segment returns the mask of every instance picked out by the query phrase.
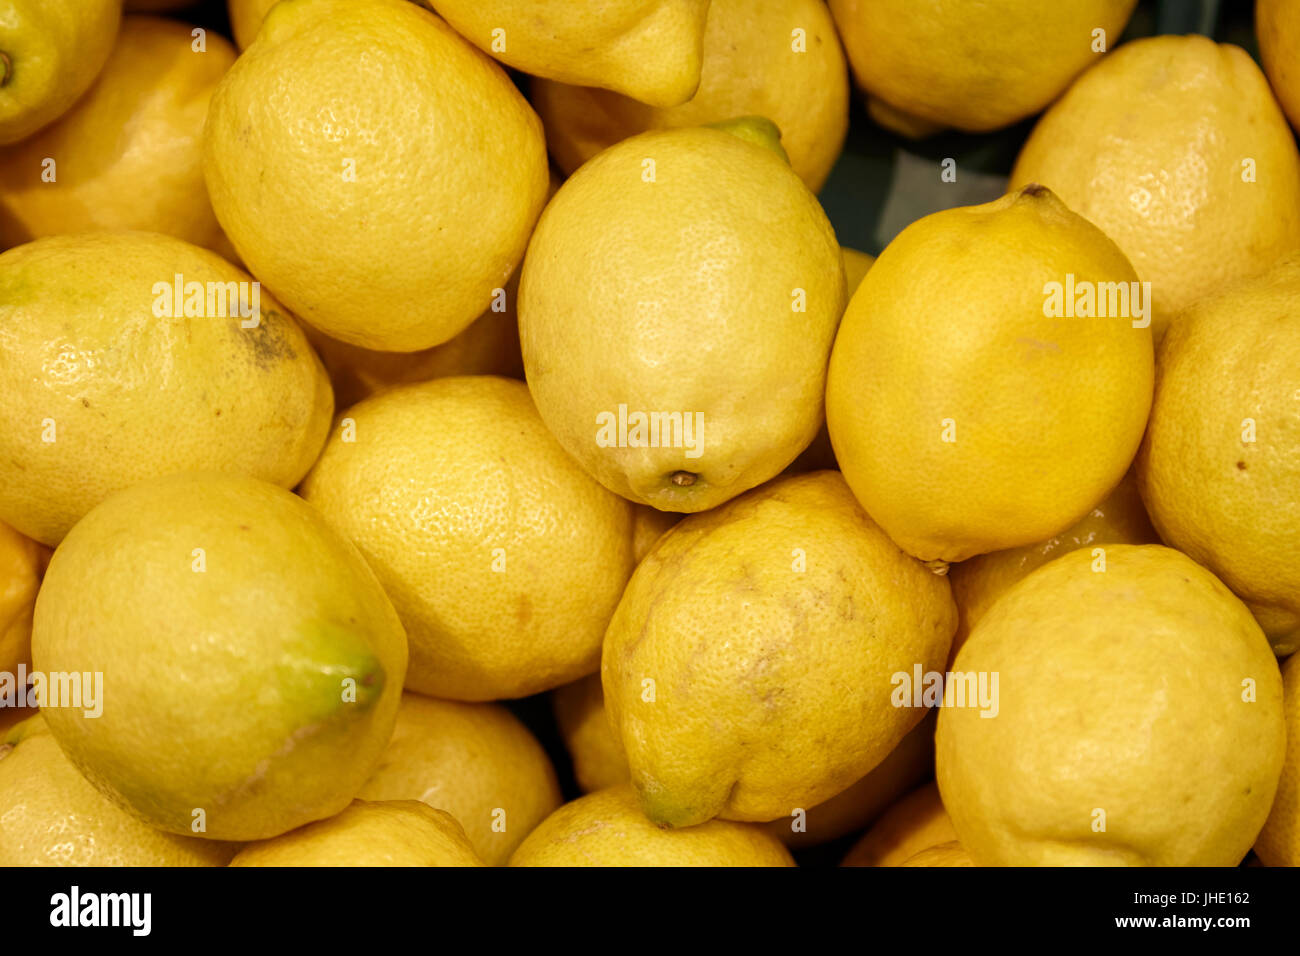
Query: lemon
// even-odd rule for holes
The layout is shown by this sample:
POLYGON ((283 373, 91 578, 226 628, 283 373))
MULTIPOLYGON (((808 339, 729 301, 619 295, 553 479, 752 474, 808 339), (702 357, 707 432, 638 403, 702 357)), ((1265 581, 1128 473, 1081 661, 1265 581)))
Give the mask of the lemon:
POLYGON ((821 422, 826 357, 845 299, 842 258, 829 221, 810 192, 782 159, 772 124, 752 119, 734 125, 744 137, 709 127, 654 131, 624 140, 588 163, 562 186, 541 218, 525 259, 520 289, 520 334, 528 383, 542 417, 565 449, 605 486, 637 502, 667 511, 696 512, 716 506, 779 473, 812 440, 821 422), (757 147, 751 137, 761 138, 774 148, 757 147))
POLYGON ((1082 0, 1044 5, 1036 0, 995 0, 974 4, 958 0, 830 0, 830 7, 858 83, 867 92, 869 113, 883 126, 910 136, 926 135, 948 126, 973 133, 998 129, 1038 112, 1052 101, 1108 47, 1118 41, 1137 0, 1082 0))
POLYGON ((1076 523, 1058 534, 1037 543, 976 556, 951 567, 949 577, 959 614, 959 622, 950 654, 954 657, 969 635, 970 631, 1008 588, 1047 562, 1076 549, 1091 549, 1113 543, 1143 544, 1159 542, 1139 495, 1134 474, 1131 470, 1113 491, 1093 507, 1076 523))
POLYGON ((386 352, 366 349, 330 338, 308 326, 303 330, 328 371, 338 407, 348 407, 386 388, 457 375, 494 375, 523 379, 523 369, 514 301, 517 281, 513 280, 504 287, 510 305, 497 312, 490 308, 455 337, 441 345, 415 352, 386 352))
POLYGON ((904 867, 974 867, 973 861, 958 841, 951 841, 926 848, 899 864, 904 867))
POLYGON ((875 819, 895 800, 933 773, 934 757, 934 737, 937 714, 932 711, 906 735, 882 761, 855 783, 822 803, 763 824, 764 828, 791 847, 798 848, 822 844, 863 828, 875 819))
MULTIPOLYGON (((839 466, 836 460, 827 427, 824 421, 814 439, 786 469, 787 473, 794 473, 825 469, 838 470, 839 466)), ((842 247, 846 278, 846 287, 850 299, 876 259, 873 256, 847 247, 842 247)))
POLYGON ((848 867, 888 867, 899 866, 929 848, 955 841, 956 834, 950 818, 944 808, 937 785, 931 782, 914 790, 891 806, 854 845, 840 865, 848 867))
POLYGON ((335 528, 359 545, 402 616, 410 641, 409 689, 443 698, 477 701, 527 696, 573 680, 598 669, 602 636, 633 566, 631 506, 588 477, 547 432, 523 383, 489 376, 444 378, 389 390, 346 411, 300 491, 335 528))
POLYGON ((327 375, 296 323, 269 294, 252 286, 248 275, 214 254, 171 237, 146 233, 97 233, 42 238, 0 254, 0 519, 47 545, 56 545, 80 517, 111 493, 143 478, 180 471, 206 469, 248 474, 286 487, 298 483, 325 441, 333 404, 327 375))
POLYGON ((395 611, 357 550, 333 532, 312 508, 286 490, 245 476, 182 474, 141 482, 108 498, 77 524, 54 555, 36 603, 32 643, 34 668, 45 674, 101 674, 102 694, 42 710, 67 755, 100 789, 160 829, 224 840, 264 839, 343 810, 374 769, 392 731, 406 665, 405 637, 395 611))
POLYGON ((829 434, 845 477, 862 505, 904 550, 924 560, 950 562, 1043 540, 1069 527, 1121 480, 1139 444, 1150 405, 1153 374, 1152 337, 1129 294, 1137 277, 1117 246, 1045 189, 1031 187, 983 205, 945 210, 919 220, 900 232, 871 267, 846 311, 831 358, 826 399, 829 434), (1082 317, 1085 292, 1094 292, 1091 311, 1107 317, 1082 317), (1059 315, 1053 315, 1052 291, 1058 292, 1059 315))
POLYGON ((633 549, 634 563, 639 563, 669 528, 676 524, 683 516, 677 513, 663 512, 647 506, 635 506, 633 521, 633 549))
POLYGON ((630 781, 630 772, 625 755, 610 726, 605 706, 600 674, 596 673, 556 689, 551 696, 552 708, 560 734, 572 761, 576 781, 583 792, 588 793, 630 781))
POLYGON ((1269 815, 1254 847, 1256 855, 1268 866, 1300 866, 1300 653, 1290 657, 1282 666, 1284 694, 1283 707, 1287 723, 1287 749, 1279 784, 1269 815))
POLYGON ((522 838, 563 802, 549 757, 527 728, 508 709, 496 704, 443 701, 406 692, 402 698, 393 735, 373 775, 357 794, 360 799, 379 801, 416 799, 450 813, 463 827, 476 853, 490 865, 503 865, 522 838))
POLYGON ((30 662, 30 640, 33 609, 43 575, 50 556, 50 550, 21 534, 4 522, 0 522, 0 674, 14 674, 18 665, 30 662))
MULTIPOLYGON (((863 827, 893 800, 933 771, 934 714, 912 729, 878 765, 845 790, 812 808, 795 808, 788 817, 780 817, 764 825, 766 830, 791 847, 817 845, 863 827)), ((591 792, 630 781, 630 771, 625 756, 609 725, 599 675, 593 675, 553 691, 552 704, 559 730, 573 763, 576 779, 583 792, 591 792)))
MULTIPOLYGON (((789 846, 806 846, 828 841, 863 826, 892 800, 923 777, 933 765, 934 720, 928 719, 915 726, 878 766, 840 793, 812 809, 796 808, 789 817, 780 817, 763 826, 789 846)), ((614 736, 607 717, 599 675, 593 675, 556 690, 551 699, 559 730, 572 760, 577 781, 584 792, 591 792, 630 781, 630 772, 624 752, 614 736)))
POLYGON ((204 136, 204 171, 215 214, 245 264, 295 314, 328 335, 367 349, 416 352, 450 340, 490 306, 521 258, 532 227, 545 200, 549 176, 541 123, 503 71, 431 13, 403 0, 281 0, 266 18, 256 41, 240 56, 212 98, 204 136))
POLYGON ((121 0, 9 0, 0 23, 0 145, 8 145, 25 138, 62 115, 90 86, 110 55, 121 16, 121 0))
POLYGON ((220 241, 220 230, 208 200, 201 167, 201 135, 210 95, 237 55, 231 45, 216 33, 207 33, 205 52, 195 52, 189 25, 159 18, 132 16, 124 18, 113 52, 90 91, 57 121, 0 156, 0 244, 10 247, 43 235, 84 231, 134 229, 165 233, 212 248, 220 241))
POLYGON ((841 251, 843 258, 845 270, 847 292, 850 297, 854 294, 875 261, 875 257, 868 254, 849 247, 842 247, 841 251))
MULTIPOLYGON (((324 363, 331 377, 337 405, 343 407, 354 404, 384 388, 455 375, 497 375, 520 379, 524 376, 517 321, 518 269, 489 307, 463 331, 442 345, 415 352, 385 352, 366 349, 330 338, 308 326, 304 330, 324 363)), ((560 179, 552 173, 549 188, 551 194, 560 187, 560 179)))
POLYGON ((371 801, 357 800, 337 815, 302 827, 280 836, 245 847, 229 864, 235 867, 471 867, 486 865, 477 856, 459 823, 450 814, 414 800, 371 801))
POLYGON ((923 709, 893 705, 894 674, 942 667, 957 618, 948 582, 901 552, 858 506, 838 472, 818 472, 780 479, 707 514, 689 516, 669 531, 637 568, 609 625, 601 664, 605 703, 645 813, 657 824, 686 827, 715 817, 766 822, 816 805, 842 791, 880 763, 924 716, 923 709))
POLYGON ((1155 305, 1157 341, 1177 312, 1231 280, 1258 274, 1283 254, 1300 247, 1300 159, 1293 136, 1258 67, 1243 49, 1197 36, 1159 36, 1127 43, 1083 76, 1039 121, 1015 162, 1010 186, 1034 182, 1049 187, 1072 209, 1102 229, 1124 251, 1142 280, 1150 283, 1155 305))
POLYGON ((510 866, 545 867, 606 866, 667 867, 787 867, 796 865, 789 853, 779 841, 754 824, 714 820, 689 828, 668 829, 656 826, 642 815, 633 789, 624 784, 584 796, 559 808, 527 837, 510 859, 510 866))
POLYGON ((1261 61, 1277 99, 1294 127, 1300 130, 1300 10, 1283 0, 1256 0, 1255 23, 1261 61))
POLYGON ((848 70, 830 14, 822 0, 714 0, 709 6, 704 41, 703 66, 699 88, 689 100, 676 106, 657 107, 605 89, 540 80, 531 84, 532 99, 545 127, 551 153, 568 174, 611 144, 646 130, 703 125, 743 115, 763 115, 775 123, 793 169, 815 193, 823 185, 842 147, 848 126, 848 70))
POLYGON ((527 73, 568 83, 606 88, 658 106, 675 106, 691 97, 700 82, 703 39, 709 0, 605 0, 598 4, 574 3, 570 0, 424 0, 468 40, 505 63, 527 73))
POLYGON ((1044 565, 1009 589, 978 623, 952 666, 955 673, 999 676, 996 718, 969 706, 944 706, 939 716, 936 763, 939 788, 961 844, 978 865, 1091 865, 1236 866, 1248 852, 1269 811, 1282 765, 1285 742, 1280 674, 1266 639, 1244 605, 1216 578, 1185 555, 1163 546, 1112 544, 1098 557, 1079 549, 1044 565))
POLYGON ((242 51, 252 44, 266 15, 278 0, 227 0, 227 10, 236 46, 242 51))
POLYGON ((1138 459, 1141 492, 1161 537, 1215 573, 1250 607, 1280 656, 1300 648, 1300 412, 1300 383, 1295 376, 1300 360, 1300 254, 1294 254, 1260 277, 1242 281, 1196 303, 1182 314, 1160 348, 1156 390, 1149 429, 1138 459))
POLYGON ((0 736, 0 866, 225 866, 238 849, 237 845, 165 833, 141 821, 100 794, 68 760, 38 714, 0 736))

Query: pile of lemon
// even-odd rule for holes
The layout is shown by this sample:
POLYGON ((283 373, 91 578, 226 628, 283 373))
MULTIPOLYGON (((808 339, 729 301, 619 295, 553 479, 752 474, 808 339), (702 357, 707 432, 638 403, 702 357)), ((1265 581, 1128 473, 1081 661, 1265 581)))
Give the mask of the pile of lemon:
POLYGON ((792 850, 863 832, 846 865, 1300 865, 1300 410, 1300 3, 1259 0, 1255 16, 1263 70, 1241 48, 1190 35, 1119 41, 1137 1, 909 0, 229 0, 233 39, 157 13, 187 4, 123 0, 0 0, 0 865, 792 865, 792 850), (816 197, 844 145, 854 84, 872 121, 900 137, 997 130, 1040 113, 1000 199, 919 218, 873 259, 841 246, 816 197), (503 701, 546 694, 583 795, 567 803, 549 753, 503 701))

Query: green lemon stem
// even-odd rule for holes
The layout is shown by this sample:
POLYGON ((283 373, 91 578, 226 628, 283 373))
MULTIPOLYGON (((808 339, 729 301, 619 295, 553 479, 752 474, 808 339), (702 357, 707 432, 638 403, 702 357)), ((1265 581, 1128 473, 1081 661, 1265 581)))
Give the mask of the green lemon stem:
POLYGON ((753 144, 773 151, 788 163, 789 159, 780 141, 781 134, 779 128, 770 120, 761 116, 743 116, 715 123, 707 124, 710 128, 721 130, 753 144))

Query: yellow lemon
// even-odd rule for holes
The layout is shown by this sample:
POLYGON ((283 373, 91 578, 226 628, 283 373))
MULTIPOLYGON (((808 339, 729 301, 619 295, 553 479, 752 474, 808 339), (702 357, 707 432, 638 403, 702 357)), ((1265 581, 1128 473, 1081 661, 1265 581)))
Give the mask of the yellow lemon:
POLYGON ((43 238, 0 254, 0 519, 47 545, 56 545, 79 518, 110 493, 147 477, 187 470, 215 470, 247 474, 284 486, 298 483, 325 441, 333 403, 328 377, 297 324, 270 295, 252 285, 249 276, 216 255, 172 237, 146 233, 94 233, 43 238))
POLYGON ((900 741, 881 762, 855 783, 834 796, 813 807, 794 810, 786 817, 770 821, 762 826, 790 847, 799 848, 825 843, 865 827, 895 800, 933 773, 934 757, 934 737, 937 714, 932 711, 900 741))
MULTIPOLYGON (((786 469, 786 473, 796 473, 822 469, 838 470, 839 466, 836 460, 827 427, 824 422, 813 440, 786 469)), ((850 299, 876 259, 873 256, 847 247, 842 247, 845 270, 847 294, 850 299)))
POLYGON ((230 43, 216 33, 207 33, 204 52, 195 52, 189 25, 159 18, 131 16, 124 19, 112 54, 90 91, 54 123, 0 156, 0 245, 13 246, 43 235, 98 230, 135 229, 163 233, 214 249, 222 239, 204 184, 201 160, 201 135, 211 93, 237 55, 230 43))
POLYGON ((890 867, 902 865, 917 854, 931 847, 956 841, 956 832, 942 802, 937 785, 931 782, 914 790, 889 808, 850 850, 841 865, 848 867, 890 867))
POLYGON ((27 137, 60 116, 88 89, 110 55, 121 16, 122 0, 9 0, 0 23, 0 145, 11 144, 27 137))
POLYGON ((1151 421, 1138 461, 1142 495, 1162 538, 1214 572, 1250 607, 1280 656, 1300 648, 1300 435, 1300 253, 1287 258, 1263 276, 1237 283, 1200 301, 1181 314, 1159 351, 1157 383, 1151 421))
POLYGON ((763 115, 775 123, 792 168, 814 192, 821 188, 840 152, 848 127, 848 80, 845 59, 829 12, 822 0, 714 0, 709 6, 704 42, 703 67, 699 88, 689 100, 676 106, 657 107, 605 89, 540 80, 531 85, 532 100, 545 125, 549 147, 558 164, 569 174, 611 144, 646 130, 703 125, 743 115, 763 115))
POLYGON ((947 126, 978 133, 1004 127, 1042 110, 1121 35, 1137 0, 1078 0, 1044 5, 1036 0, 995 0, 974 4, 961 0, 829 0, 858 84, 866 90, 870 115, 885 127, 911 136, 924 135, 947 126))
POLYGON ((831 358, 826 399, 829 434, 845 478, 867 511, 904 550, 924 560, 950 562, 1047 539, 1075 523, 1123 477, 1136 450, 1146 423, 1154 374, 1149 316, 1139 319, 1135 273, 1115 244, 1045 189, 1031 187, 984 205, 948 209, 908 225, 889 245, 861 282, 844 317, 831 358))
POLYGON ((658 106, 673 106, 690 98, 700 83, 703 40, 709 0, 604 0, 600 4, 575 3, 570 0, 424 0, 467 39, 502 62, 528 73, 566 83, 606 88, 658 106))
POLYGON ((572 760, 576 780, 583 792, 588 793, 630 781, 630 772, 626 758, 609 724, 600 675, 596 673, 556 689, 552 694, 552 707, 561 736, 572 760))
POLYGON ((1114 544, 1105 548, 1104 563, 1081 549, 1049 562, 1010 588, 978 623, 953 665, 954 673, 997 676, 995 718, 971 707, 943 706, 939 716, 936 763, 939 787, 962 846, 978 865, 1089 865, 1236 866, 1249 851, 1269 812, 1282 765, 1285 742, 1281 676, 1267 640, 1245 606, 1215 577, 1183 554, 1163 546, 1114 544))
POLYGON ((753 824, 713 820, 694 827, 670 829, 659 827, 643 816, 632 788, 624 784, 584 796, 559 808, 527 837, 510 859, 510 866, 542 867, 607 866, 662 867, 787 867, 796 865, 781 842, 753 824))
POLYGON ((1154 298, 1157 340, 1178 311, 1231 280, 1259 274, 1281 255, 1300 247, 1300 159, 1293 136, 1258 67, 1243 49, 1197 36, 1160 36, 1129 42, 1085 74, 1044 115, 1025 144, 1011 175, 1011 187, 1035 182, 1049 187, 1072 209, 1103 230, 1123 250, 1154 298))
POLYGON ((1076 523, 1058 534, 1040 542, 976 556, 951 567, 949 577, 959 614, 959 622, 950 657, 954 657, 980 619, 1008 588, 1047 562, 1076 549, 1090 549, 1113 543, 1145 544, 1160 542, 1141 501, 1134 476, 1131 470, 1113 491, 1093 507, 1076 523))
POLYGON ((1275 95, 1295 128, 1300 129, 1300 9, 1286 0, 1256 0, 1255 23, 1261 60, 1275 95))
POLYGON ((483 866, 460 825, 450 814, 413 800, 367 801, 358 799, 337 815, 302 827, 280 836, 245 847, 229 864, 235 867, 466 867, 483 866))
POLYGON ((635 506, 633 524, 633 547, 634 563, 639 563, 669 528, 676 524, 682 517, 679 513, 662 512, 647 506, 635 506))
POLYGON ((851 297, 860 285, 875 261, 875 256, 847 247, 841 247, 845 270, 847 294, 851 297))
POLYGON ((818 472, 780 479, 705 514, 689 516, 670 530, 636 569, 609 627, 601 661, 605 703, 645 812, 658 824, 687 827, 715 817, 766 822, 816 805, 842 791, 880 763, 925 715, 919 708, 893 706, 894 674, 943 667, 956 619, 948 582, 899 550, 859 507, 838 472, 818 472))
POLYGON ((1268 866, 1300 866, 1300 654, 1295 654, 1282 665, 1284 695, 1283 706, 1287 724, 1286 755, 1277 791, 1268 818, 1254 846, 1256 855, 1268 866))
POLYGON ((241 258, 261 281, 299 317, 334 338, 370 349, 417 352, 454 338, 489 306, 517 266, 547 193, 548 171, 541 123, 502 69, 426 10, 404 0, 281 0, 267 16, 257 39, 234 64, 212 98, 204 136, 204 172, 215 213, 241 258))
MULTIPOLYGON (((524 376, 517 321, 518 269, 482 315, 456 336, 443 344, 415 352, 388 352, 366 349, 333 339, 307 326, 304 330, 329 372, 338 407, 347 407, 385 388, 454 375, 497 375, 520 379, 524 376)), ((552 195, 559 187, 560 179, 552 173, 549 188, 552 195)))
POLYGON ((402 697, 393 734, 376 770, 357 795, 360 799, 378 801, 416 799, 449 813, 462 825, 476 853, 490 865, 502 865, 525 836, 563 801, 549 757, 527 728, 508 709, 496 704, 447 701, 406 693, 402 697))
POLYGON ((243 50, 252 44, 266 15, 279 0, 227 0, 227 9, 234 39, 238 49, 243 50))
POLYGON ((446 378, 385 391, 342 413, 339 424, 300 491, 332 525, 359 546, 396 605, 409 635, 411 660, 406 686, 422 693, 457 700, 492 700, 525 696, 555 687, 597 670, 603 633, 633 566, 631 506, 586 475, 546 430, 523 383, 487 376, 446 378))
POLYGON ((602 153, 567 181, 548 206, 529 245, 520 286, 520 333, 528 382, 542 417, 567 451, 605 486, 629 499, 667 511, 694 512, 711 508, 779 473, 812 440, 821 422, 826 358, 845 299, 842 258, 831 227, 815 198, 781 158, 772 125, 758 119, 733 124, 739 135, 708 128, 653 131, 623 141, 602 153))
POLYGON ((926 848, 899 864, 904 867, 973 867, 974 863, 958 841, 951 841, 926 848))
POLYGON ((454 338, 438 346, 415 352, 385 352, 366 349, 330 338, 308 326, 304 330, 329 373, 337 406, 347 407, 387 388, 456 375, 496 375, 523 380, 523 368, 514 303, 517 280, 513 279, 504 289, 510 305, 497 311, 490 308, 454 338))
POLYGON ((90 784, 66 757, 40 716, 35 716, 0 736, 0 866, 152 866, 173 867, 226 865, 238 849, 237 845, 165 833, 143 822, 102 795, 90 784))
POLYGON ((103 675, 82 680, 81 706, 42 707, 50 728, 72 761, 104 792, 162 830, 225 840, 263 839, 343 810, 372 772, 392 732, 408 655, 398 616, 358 551, 330 529, 311 507, 286 490, 251 478, 213 474, 183 474, 142 482, 108 498, 77 524, 53 556, 36 605, 32 643, 34 669, 47 674, 103 675))
MULTIPOLYGON (((884 760, 854 784, 813 808, 794 808, 789 815, 764 824, 765 829, 789 846, 800 847, 823 843, 865 826, 898 796, 933 772, 935 714, 931 714, 907 734, 884 760)), ((591 792, 630 781, 630 771, 624 754, 609 725, 599 675, 593 675, 556 690, 551 697, 559 730, 572 760, 577 781, 584 792, 591 792)))
POLYGON ((33 609, 43 575, 50 556, 50 550, 21 534, 4 522, 0 522, 0 674, 14 674, 18 665, 30 662, 30 640, 33 609))

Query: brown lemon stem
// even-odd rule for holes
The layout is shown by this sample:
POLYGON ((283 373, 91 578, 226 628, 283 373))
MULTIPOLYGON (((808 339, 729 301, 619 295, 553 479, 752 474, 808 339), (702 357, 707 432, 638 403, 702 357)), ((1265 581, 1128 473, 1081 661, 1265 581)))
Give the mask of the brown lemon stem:
POLYGON ((780 129, 771 120, 761 116, 743 116, 706 125, 712 128, 721 130, 747 142, 773 151, 788 163, 789 159, 780 141, 781 136, 780 129))
POLYGON ((678 471, 673 474, 670 479, 673 484, 680 487, 688 487, 695 483, 697 476, 696 474, 684 471, 678 471))
POLYGON ((1036 183, 1029 183, 1020 190, 1020 196, 1031 197, 1036 197, 1050 193, 1049 187, 1036 183))
POLYGON ((0 86, 6 85, 11 77, 12 73, 12 63, 8 55, 0 50, 0 86))

